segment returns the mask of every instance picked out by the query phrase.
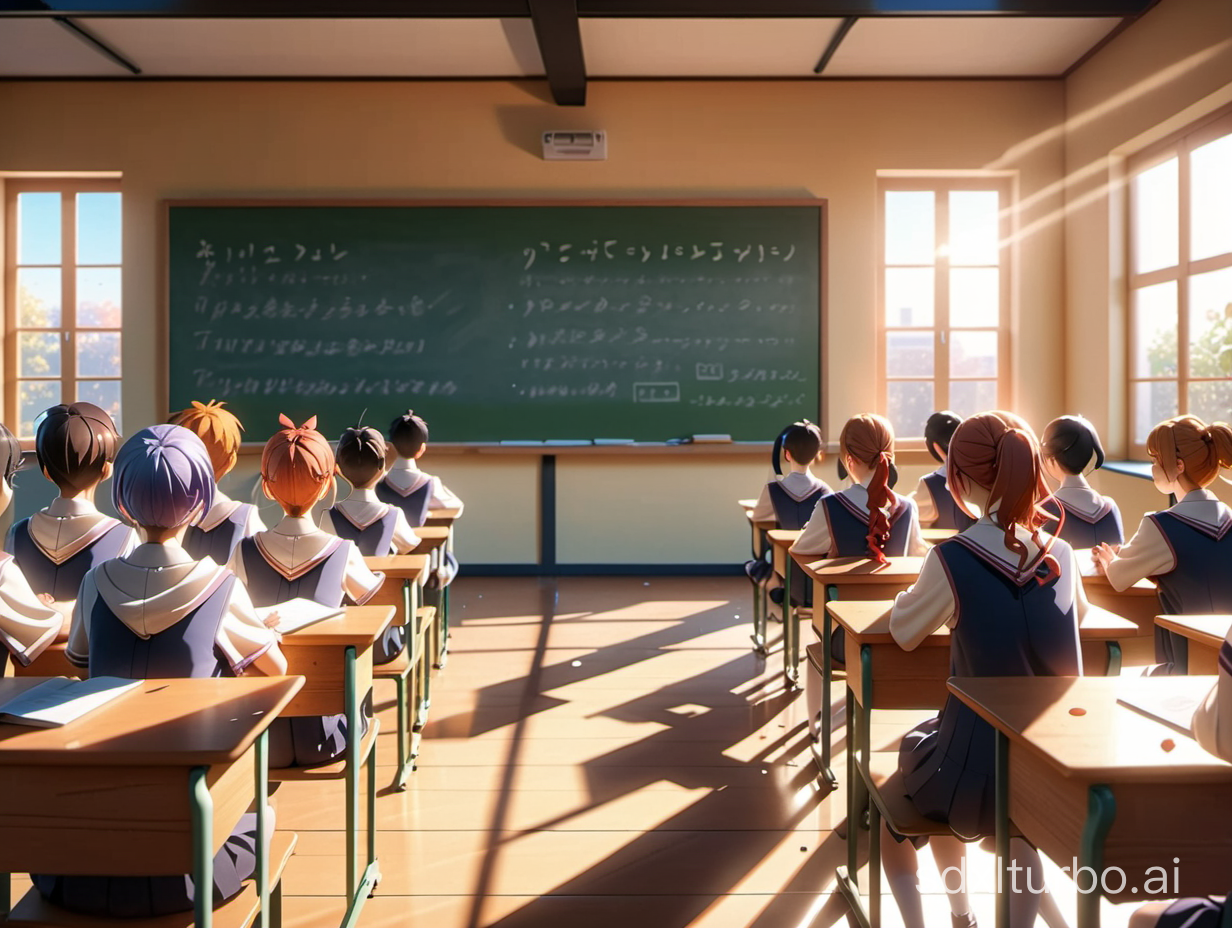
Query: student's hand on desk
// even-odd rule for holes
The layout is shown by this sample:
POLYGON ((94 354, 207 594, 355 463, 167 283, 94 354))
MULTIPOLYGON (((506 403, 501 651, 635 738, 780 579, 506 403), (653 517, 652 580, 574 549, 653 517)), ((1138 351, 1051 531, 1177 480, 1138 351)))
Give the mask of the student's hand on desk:
POLYGON ((1106 576, 1109 563, 1115 558, 1121 545, 1110 545, 1106 543, 1101 543, 1092 548, 1092 557, 1098 572, 1106 576))
POLYGON ((275 631, 278 631, 278 627, 280 620, 280 613, 275 609, 265 615, 263 621, 266 627, 275 631))

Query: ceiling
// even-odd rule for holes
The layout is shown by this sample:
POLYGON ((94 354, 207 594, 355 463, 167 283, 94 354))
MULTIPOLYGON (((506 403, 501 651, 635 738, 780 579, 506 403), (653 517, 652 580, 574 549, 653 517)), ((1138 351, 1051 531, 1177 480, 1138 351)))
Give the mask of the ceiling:
POLYGON ((558 104, 584 104, 588 78, 795 78, 803 79, 1060 78, 1117 30, 1147 10, 1156 0, 655 0, 183 0, 0 0, 0 79, 97 78, 109 79, 546 78, 558 104))

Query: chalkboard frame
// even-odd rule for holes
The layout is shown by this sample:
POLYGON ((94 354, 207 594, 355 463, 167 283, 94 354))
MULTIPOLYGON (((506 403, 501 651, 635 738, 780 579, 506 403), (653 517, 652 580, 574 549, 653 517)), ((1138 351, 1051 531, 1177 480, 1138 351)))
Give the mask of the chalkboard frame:
MULTIPOLYGON (((160 348, 156 377, 158 421, 166 421, 170 414, 171 266, 171 210, 178 207, 349 208, 491 208, 546 207, 789 208, 817 209, 818 217, 818 320, 816 420, 824 435, 828 435, 826 403, 826 348, 828 344, 828 198, 818 197, 685 197, 679 196, 622 198, 581 195, 577 197, 513 197, 379 198, 287 198, 249 197, 163 198, 159 212, 159 251, 162 257, 158 264, 160 304, 156 316, 156 338, 160 348)), ((434 442, 434 447, 471 448, 501 447, 500 442, 434 442)), ((241 453, 252 453, 264 447, 264 440, 242 442, 241 453)), ((564 449, 546 445, 541 448, 523 448, 519 451, 552 455, 564 449)), ((649 451, 648 446, 677 449, 685 447, 641 442, 636 447, 649 451)), ((622 445, 602 448, 604 452, 621 453, 622 445)), ((763 442, 736 443, 750 449, 762 446, 763 442)))

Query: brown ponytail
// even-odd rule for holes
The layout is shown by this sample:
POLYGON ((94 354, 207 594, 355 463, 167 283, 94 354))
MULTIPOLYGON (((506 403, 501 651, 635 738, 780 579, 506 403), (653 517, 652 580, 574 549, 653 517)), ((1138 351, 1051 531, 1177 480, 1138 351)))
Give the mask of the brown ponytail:
POLYGON ((1151 431, 1147 441, 1147 451, 1158 463, 1170 481, 1177 480, 1177 460, 1184 463, 1184 476, 1199 487, 1206 487, 1217 477, 1220 469, 1232 467, 1232 429, 1226 423, 1216 422, 1208 426, 1195 416, 1187 415, 1172 418, 1160 423, 1151 431))
POLYGON ((989 491, 988 516, 1003 530, 1006 547, 1019 556, 1019 570, 1027 570, 1028 549, 1015 535, 1014 528, 1021 525, 1030 532, 1033 540, 1046 556, 1051 540, 1046 545, 1040 540, 1039 530, 1051 517, 1039 504, 1050 495, 1043 478, 1036 438, 1026 422, 1012 413, 994 411, 970 417, 962 422, 952 437, 948 465, 950 477, 957 474, 989 491))
POLYGON ((865 414, 850 418, 844 426, 839 438, 841 457, 849 456, 872 468, 873 472, 868 487, 869 530, 866 537, 870 556, 881 563, 886 561, 884 549, 890 538, 890 515, 897 504, 897 497, 889 487, 889 482, 893 457, 894 431, 889 421, 879 415, 865 414))

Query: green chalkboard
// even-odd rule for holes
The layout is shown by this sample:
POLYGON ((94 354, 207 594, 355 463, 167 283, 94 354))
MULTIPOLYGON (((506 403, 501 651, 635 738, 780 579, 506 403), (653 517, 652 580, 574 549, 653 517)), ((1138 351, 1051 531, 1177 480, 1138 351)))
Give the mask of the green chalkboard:
POLYGON ((427 418, 434 440, 463 441, 617 438, 658 441, 699 433, 728 433, 738 440, 769 440, 782 425, 802 416, 818 420, 823 201, 733 204, 709 204, 298 204, 168 203, 168 409, 179 409, 193 400, 225 399, 258 441, 273 431, 280 411, 298 421, 314 413, 331 438, 361 417, 380 427, 409 406, 427 418))

